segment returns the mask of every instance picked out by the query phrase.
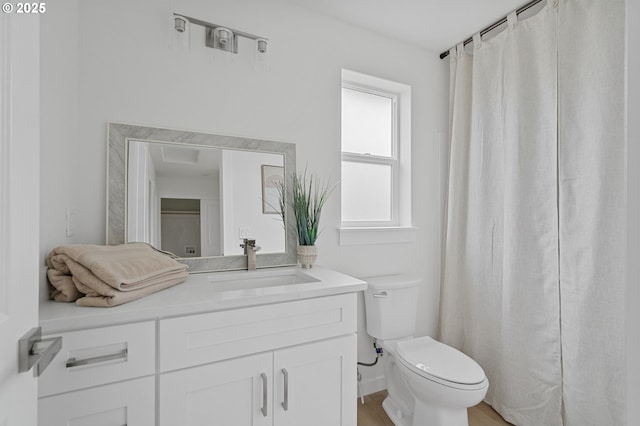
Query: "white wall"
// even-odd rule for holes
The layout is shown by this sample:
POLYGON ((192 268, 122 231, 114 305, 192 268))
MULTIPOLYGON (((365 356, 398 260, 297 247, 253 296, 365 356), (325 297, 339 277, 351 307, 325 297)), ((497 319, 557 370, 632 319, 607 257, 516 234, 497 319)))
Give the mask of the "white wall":
POLYGON ((283 225, 279 214, 263 214, 262 185, 262 165, 284 166, 284 157, 279 154, 234 150, 223 150, 221 168, 223 215, 223 239, 225 255, 242 255, 245 251, 240 246, 243 238, 255 238, 257 246, 261 247, 260 253, 277 253, 285 251, 285 234, 283 225), (242 227, 244 236, 240 238, 240 231, 242 227))
POLYGON ((640 41, 640 26, 636 25, 640 18, 640 2, 627 0, 627 18, 626 22, 627 38, 627 54, 628 62, 627 77, 628 85, 627 136, 628 164, 627 168, 628 178, 628 245, 626 311, 627 327, 627 372, 626 425, 631 426, 640 424, 640 387, 636 384, 640 383, 640 310, 637 305, 640 300, 640 286, 638 285, 640 274, 640 223, 640 171, 639 165, 640 161, 640 122, 638 118, 640 114, 640 49, 638 45, 640 41))
MULTIPOLYGON (((41 190, 40 241, 41 275, 40 298, 48 298, 48 292, 46 284, 44 259, 51 249, 61 244, 72 243, 83 237, 73 229, 74 236, 66 237, 66 215, 67 209, 76 214, 77 202, 81 201, 74 193, 78 183, 73 179, 84 179, 78 172, 78 164, 83 158, 77 154, 81 141, 78 136, 79 117, 79 29, 77 24, 79 15, 78 0, 68 0, 57 4, 42 15, 40 38, 41 49, 40 54, 41 67, 40 80, 40 111, 41 139, 40 150, 41 190)), ((97 194, 104 194, 104 183, 94 188, 97 194)), ((104 202, 99 202, 102 208, 106 208, 104 202)), ((103 156, 107 147, 102 147, 103 156)), ((100 170, 105 171, 103 165, 100 170)))
MULTIPOLYGON (((239 0, 230 1, 158 0, 74 0, 63 3, 42 16, 43 74, 42 109, 43 158, 49 163, 43 167, 42 256, 53 246, 70 241, 64 237, 64 211, 69 205, 75 209, 75 242, 105 243, 106 122, 114 121, 235 135, 297 143, 297 165, 328 179, 340 179, 340 91, 342 67, 406 84, 412 86, 413 220, 419 230, 416 244, 339 246, 337 230, 340 223, 340 194, 335 192, 323 211, 318 263, 357 276, 403 272, 425 278, 419 301, 418 334, 436 334, 439 294, 439 158, 437 133, 447 131, 448 63, 438 58, 438 52, 426 52, 281 1, 239 0), (189 51, 171 48, 174 35, 171 13, 176 12, 267 37, 270 41, 268 55, 270 72, 254 70, 252 49, 243 44, 233 63, 216 62, 213 50, 204 47, 202 32, 193 31, 189 51)), ((373 356, 361 311, 359 329, 359 359, 370 361, 373 356)), ((360 368, 366 380, 381 376, 381 368, 360 368)))

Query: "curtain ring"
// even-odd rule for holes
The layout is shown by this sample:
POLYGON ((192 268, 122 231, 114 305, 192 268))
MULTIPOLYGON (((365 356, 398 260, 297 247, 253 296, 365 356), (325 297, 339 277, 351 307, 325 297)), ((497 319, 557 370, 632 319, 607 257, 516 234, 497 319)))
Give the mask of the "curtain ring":
POLYGON ((480 47, 482 43, 482 38, 480 33, 479 32, 473 35, 474 50, 475 49, 481 48, 480 47))
POLYGON ((518 20, 518 16, 516 11, 513 11, 507 16, 507 20, 509 28, 515 28, 517 24, 518 20))

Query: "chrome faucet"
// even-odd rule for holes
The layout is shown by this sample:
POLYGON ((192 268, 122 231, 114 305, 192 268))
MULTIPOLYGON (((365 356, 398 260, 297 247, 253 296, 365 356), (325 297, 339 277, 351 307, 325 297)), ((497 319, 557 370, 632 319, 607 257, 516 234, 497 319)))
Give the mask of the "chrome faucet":
POLYGON ((244 248, 244 253, 247 257, 247 270, 256 270, 256 252, 262 248, 260 246, 256 246, 256 239, 243 238, 243 244, 240 244, 240 247, 244 248))

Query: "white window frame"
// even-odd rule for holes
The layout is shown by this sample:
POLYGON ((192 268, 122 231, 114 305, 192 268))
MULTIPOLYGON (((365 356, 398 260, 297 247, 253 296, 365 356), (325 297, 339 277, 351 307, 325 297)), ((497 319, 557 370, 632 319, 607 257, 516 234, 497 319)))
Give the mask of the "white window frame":
POLYGON ((367 164, 389 164, 392 168, 392 178, 391 221, 342 221, 340 230, 340 245, 416 242, 416 228, 412 227, 411 208, 411 88, 407 85, 352 71, 342 69, 342 87, 393 99, 392 144, 392 156, 388 157, 342 151, 342 162, 346 161, 367 164))
POLYGON ((342 88, 383 97, 390 99, 392 103, 391 132, 391 156, 380 156, 367 153, 355 153, 342 151, 342 161, 357 163, 368 164, 389 165, 391 170, 391 181, 390 220, 386 221, 342 221, 342 227, 372 227, 399 226, 399 221, 398 192, 399 186, 398 182, 399 178, 399 153, 400 149, 398 145, 398 97, 397 93, 392 93, 368 86, 349 82, 343 82, 342 88))

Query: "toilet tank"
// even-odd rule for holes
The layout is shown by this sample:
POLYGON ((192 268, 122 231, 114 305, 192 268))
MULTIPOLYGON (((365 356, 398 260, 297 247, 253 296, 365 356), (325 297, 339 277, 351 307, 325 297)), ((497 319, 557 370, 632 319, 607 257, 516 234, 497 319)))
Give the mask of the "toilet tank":
POLYGON ((395 339, 412 336, 415 330, 418 289, 421 279, 404 275, 388 275, 363 279, 368 282, 368 287, 364 294, 367 331, 369 335, 381 340, 395 339))

